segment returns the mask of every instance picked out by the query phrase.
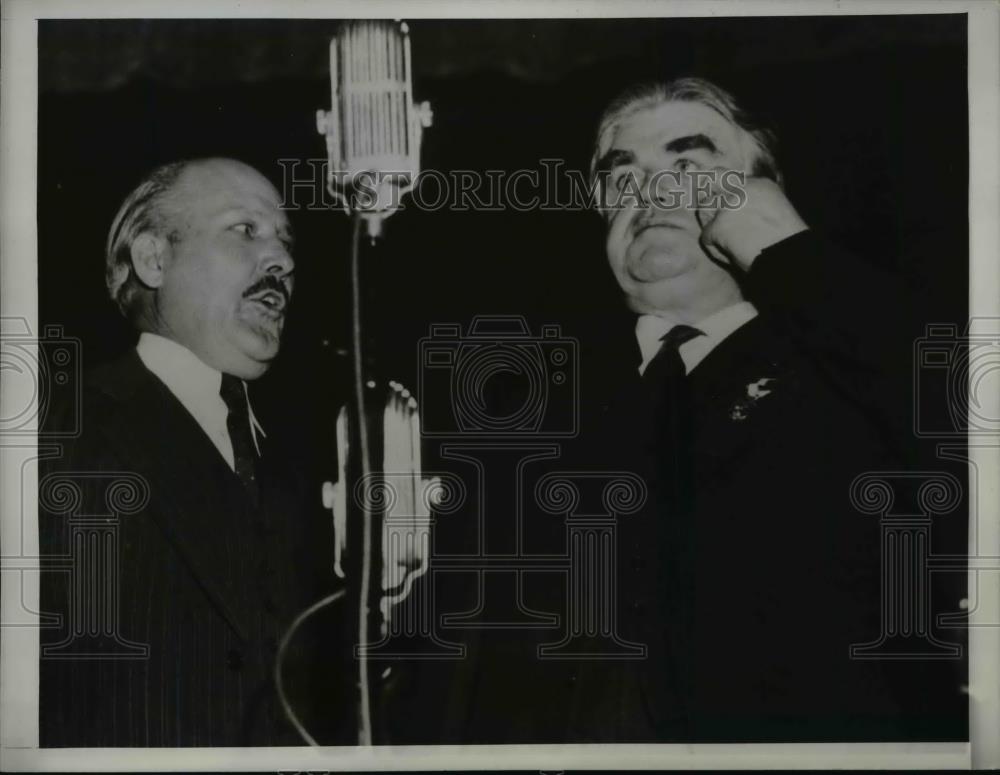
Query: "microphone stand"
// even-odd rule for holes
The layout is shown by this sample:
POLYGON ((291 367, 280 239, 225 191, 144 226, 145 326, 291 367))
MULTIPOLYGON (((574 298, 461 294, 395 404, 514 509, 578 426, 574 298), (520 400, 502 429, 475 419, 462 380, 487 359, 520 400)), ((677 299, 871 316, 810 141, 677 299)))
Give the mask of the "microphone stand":
MULTIPOLYGON (((362 299, 360 275, 360 245, 363 220, 360 214, 355 213, 353 217, 350 266, 352 311, 351 315, 352 393, 353 421, 350 426, 355 430, 360 457, 361 481, 366 489, 371 486, 371 463, 367 413, 365 399, 364 348, 362 329, 362 299)), ((372 499, 366 490, 361 497, 362 521, 362 533, 360 585, 358 603, 358 641, 355 652, 358 663, 358 689, 360 694, 358 713, 358 744, 364 746, 372 745, 371 692, 368 665, 369 628, 374 560, 373 553, 373 520, 372 499)))
MULTIPOLYGON (((358 641, 353 652, 358 662, 358 744, 368 746, 373 743, 371 678, 369 672, 370 612, 378 609, 382 572, 381 541, 381 524, 376 524, 379 507, 373 488, 372 474, 382 470, 371 453, 381 451, 382 444, 372 444, 373 429, 382 427, 369 415, 365 392, 376 385, 367 374, 366 343, 363 333, 363 294, 360 260, 362 227, 374 243, 381 230, 382 221, 399 208, 398 199, 415 185, 419 172, 419 151, 423 128, 431 126, 432 114, 429 103, 413 103, 411 54, 407 24, 381 19, 345 21, 330 43, 331 109, 316 111, 317 129, 326 139, 329 166, 327 189, 342 210, 353 218, 350 261, 352 390, 347 410, 349 465, 341 465, 340 495, 329 499, 343 507, 345 525, 360 496, 362 534, 358 553, 361 558, 360 569, 351 577, 358 582, 357 611, 358 641), (372 206, 359 208, 352 204, 347 189, 357 184, 356 175, 380 170, 400 176, 393 181, 376 179, 372 206)), ((340 576, 338 547, 335 569, 340 576)), ((347 530, 348 540, 354 531, 347 530)))

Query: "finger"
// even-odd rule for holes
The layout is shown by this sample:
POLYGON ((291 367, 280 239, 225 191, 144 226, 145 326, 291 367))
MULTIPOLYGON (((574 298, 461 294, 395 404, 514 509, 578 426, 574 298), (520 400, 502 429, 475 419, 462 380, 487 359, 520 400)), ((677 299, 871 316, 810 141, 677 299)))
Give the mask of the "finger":
POLYGON ((702 248, 711 259, 717 263, 725 267, 731 266, 732 262, 725 252, 718 247, 711 239, 711 231, 704 230, 702 234, 700 241, 702 248))
POLYGON ((717 207, 698 205, 695 209, 695 216, 701 229, 703 235, 718 215, 719 211, 717 207))
POLYGON ((724 170, 720 166, 709 170, 699 170, 694 173, 693 178, 695 182, 694 198, 695 208, 695 216, 703 232, 717 217, 720 209, 721 197, 720 176, 724 170))

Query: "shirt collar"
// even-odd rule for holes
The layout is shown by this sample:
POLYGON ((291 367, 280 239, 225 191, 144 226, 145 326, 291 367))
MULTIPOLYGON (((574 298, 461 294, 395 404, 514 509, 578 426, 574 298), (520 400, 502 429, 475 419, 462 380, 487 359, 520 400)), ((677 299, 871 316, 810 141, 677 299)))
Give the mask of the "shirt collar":
POLYGON ((145 365, 179 398, 201 401, 209 397, 218 397, 221 385, 221 372, 206 364, 187 348, 171 339, 144 331, 140 336, 137 346, 138 354, 145 365))
MULTIPOLYGON (((757 310, 750 302, 742 301, 725 308, 693 325, 705 335, 695 337, 680 346, 679 352, 688 374, 720 343, 739 328, 757 316, 757 310)), ((660 339, 681 321, 666 316, 650 314, 642 314, 636 321, 636 336, 642 357, 638 372, 642 374, 659 351, 662 343, 660 339)))
MULTIPOLYGON (((148 332, 142 332, 136 348, 140 358, 149 370, 158 377, 192 414, 201 422, 206 412, 215 415, 220 411, 224 423, 226 410, 220 394, 222 376, 221 372, 206 364, 187 348, 171 339, 148 332)), ((259 438, 266 438, 263 428, 255 414, 246 389, 247 383, 243 382, 247 403, 253 439, 258 455, 261 454, 259 438)))

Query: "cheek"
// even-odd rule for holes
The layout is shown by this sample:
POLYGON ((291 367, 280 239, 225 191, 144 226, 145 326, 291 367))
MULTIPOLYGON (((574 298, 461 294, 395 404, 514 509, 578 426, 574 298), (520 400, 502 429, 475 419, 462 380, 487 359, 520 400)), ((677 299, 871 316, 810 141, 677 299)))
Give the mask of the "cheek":
POLYGON ((204 306, 204 300, 206 296, 206 286, 204 270, 199 271, 199 267, 191 261, 179 260, 172 266, 162 289, 163 301, 172 308, 184 310, 189 314, 196 315, 199 309, 204 306))
POLYGON ((250 276, 252 272, 252 262, 243 259, 238 251, 219 249, 209 255, 202 262, 204 282, 207 291, 217 304, 231 303, 239 298, 250 283, 250 276))
POLYGON ((216 252, 191 259, 178 265, 175 281, 172 285, 172 295, 176 302, 186 308, 193 319, 204 320, 220 320, 232 315, 250 282, 250 272, 238 256, 228 252, 216 252))
POLYGON ((232 311, 241 300, 243 293, 250 284, 248 273, 244 271, 237 271, 237 267, 232 267, 225 271, 217 271, 213 279, 212 303, 214 307, 222 311, 232 311))
POLYGON ((614 216, 608 227, 605 246, 609 262, 615 271, 619 271, 624 266, 625 256, 630 241, 629 236, 629 225, 630 219, 627 213, 623 212, 614 216))

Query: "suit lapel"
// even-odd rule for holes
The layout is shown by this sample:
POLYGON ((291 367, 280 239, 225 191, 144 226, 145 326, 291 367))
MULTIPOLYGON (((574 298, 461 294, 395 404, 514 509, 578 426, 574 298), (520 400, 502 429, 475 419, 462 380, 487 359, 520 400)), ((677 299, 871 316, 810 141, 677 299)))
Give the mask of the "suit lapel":
POLYGON ((697 427, 694 453, 698 459, 723 464, 737 456, 753 438, 758 428, 762 427, 761 419, 778 410, 794 389, 793 372, 786 348, 759 317, 750 321, 720 343, 689 375, 694 401, 693 410, 697 427))
POLYGON ((221 542, 239 537, 227 531, 241 530, 240 522, 249 518, 249 500, 239 481, 197 422, 162 382, 146 369, 136 354, 132 353, 126 363, 128 395, 122 396, 121 425, 132 453, 128 459, 142 469, 149 479, 152 508, 148 511, 180 556, 215 608, 242 640, 247 641, 247 630, 236 592, 218 569, 225 566, 220 548, 221 542))

